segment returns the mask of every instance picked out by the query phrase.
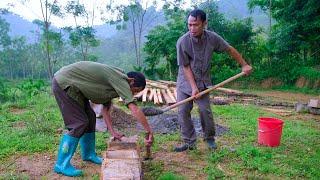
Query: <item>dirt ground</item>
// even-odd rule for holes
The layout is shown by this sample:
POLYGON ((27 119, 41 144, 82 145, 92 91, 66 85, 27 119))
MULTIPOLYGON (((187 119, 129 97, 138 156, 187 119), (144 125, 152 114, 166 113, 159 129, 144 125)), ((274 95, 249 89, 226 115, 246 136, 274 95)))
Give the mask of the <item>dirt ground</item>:
MULTIPOLYGON (((0 171, 1 176, 12 175, 14 176, 19 175, 18 179, 24 179, 23 176, 27 177, 31 179, 41 179, 64 180, 75 179, 73 178, 64 176, 57 174, 53 172, 53 167, 56 159, 56 155, 44 153, 40 154, 36 154, 29 156, 22 156, 12 157, 8 162, 8 164, 0 166, 1 170, 0 171)), ((76 153, 73 158, 71 162, 74 166, 80 169, 84 170, 84 177, 81 178, 89 179, 93 179, 96 175, 98 178, 101 171, 100 166, 89 162, 82 161, 80 155, 76 153)))
POLYGON ((269 91, 265 92, 257 92, 256 94, 259 96, 267 98, 271 98, 275 100, 280 100, 282 101, 291 102, 295 103, 300 101, 301 102, 306 103, 311 99, 315 99, 320 98, 320 95, 317 96, 313 95, 308 95, 301 93, 294 93, 294 94, 289 92, 273 91, 269 91))
MULTIPOLYGON (((46 179, 73 179, 54 173, 52 169, 56 159, 56 154, 51 154, 43 153, 41 154, 36 154, 27 156, 19 155, 13 157, 7 161, 8 163, 0 165, 0 177, 4 175, 19 175, 19 177, 25 175, 33 179, 41 179, 42 176, 46 179)), ((206 162, 200 159, 190 158, 190 155, 186 153, 174 153, 168 149, 174 145, 168 143, 165 147, 161 147, 161 150, 153 155, 155 161, 162 162, 166 171, 173 171, 178 174, 182 174, 191 179, 206 179, 202 168, 206 166, 206 162)), ((291 103, 297 102, 299 101, 307 103, 310 98, 319 98, 319 96, 313 96, 301 94, 275 91, 269 91, 262 93, 257 93, 258 97, 270 99, 270 98, 276 101, 281 101, 291 103)), ((73 164, 78 168, 84 170, 85 175, 80 179, 99 179, 100 171, 100 166, 87 162, 81 160, 79 153, 76 153, 72 161, 73 164)), ((294 107, 287 107, 283 109, 293 112, 288 115, 293 119, 315 119, 320 121, 320 115, 302 114, 294 113, 294 107)), ((207 151, 203 142, 200 142, 199 152, 203 153, 207 151)))

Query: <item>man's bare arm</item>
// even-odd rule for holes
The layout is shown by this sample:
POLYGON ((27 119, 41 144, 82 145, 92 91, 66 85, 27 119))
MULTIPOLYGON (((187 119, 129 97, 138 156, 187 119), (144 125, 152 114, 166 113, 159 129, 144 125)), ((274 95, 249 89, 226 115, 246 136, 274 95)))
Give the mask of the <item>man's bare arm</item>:
POLYGON ((190 65, 186 65, 188 66, 183 66, 183 68, 184 74, 188 82, 189 82, 192 89, 192 96, 194 96, 199 93, 199 91, 195 81, 193 73, 191 69, 190 65))
POLYGON ((145 116, 138 106, 136 104, 132 103, 131 102, 128 106, 132 114, 142 125, 147 133, 148 136, 146 137, 145 142, 147 145, 151 146, 151 145, 153 142, 153 135, 152 130, 149 125, 145 116))
POLYGON ((112 124, 110 111, 111 109, 111 107, 108 107, 104 106, 102 110, 103 118, 111 135, 116 139, 117 139, 121 140, 121 137, 124 135, 115 131, 114 130, 112 124))
POLYGON ((231 46, 230 46, 227 51, 231 57, 237 61, 242 67, 242 71, 247 75, 249 75, 251 73, 252 69, 253 68, 249 65, 247 63, 243 58, 241 54, 234 48, 231 46))

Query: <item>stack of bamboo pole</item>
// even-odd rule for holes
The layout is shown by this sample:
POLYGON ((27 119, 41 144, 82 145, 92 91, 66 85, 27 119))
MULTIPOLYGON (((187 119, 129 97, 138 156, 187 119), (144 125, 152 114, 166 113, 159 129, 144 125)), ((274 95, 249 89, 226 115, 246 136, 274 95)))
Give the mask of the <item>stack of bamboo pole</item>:
POLYGON ((176 83, 172 81, 168 81, 160 80, 158 81, 148 80, 146 81, 147 85, 146 88, 142 91, 136 94, 134 97, 143 102, 152 102, 159 105, 164 104, 173 104, 177 102, 177 98, 176 83))

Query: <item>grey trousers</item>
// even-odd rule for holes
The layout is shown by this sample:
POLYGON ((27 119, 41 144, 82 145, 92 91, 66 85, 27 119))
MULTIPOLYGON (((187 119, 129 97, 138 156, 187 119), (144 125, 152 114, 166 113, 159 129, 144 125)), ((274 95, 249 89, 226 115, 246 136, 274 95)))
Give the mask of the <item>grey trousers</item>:
MULTIPOLYGON (((214 124, 212 112, 210 107, 210 103, 209 94, 205 94, 195 101, 199 108, 200 120, 203 132, 204 132, 204 140, 214 140, 215 132, 215 124, 214 124)), ((193 123, 191 119, 191 111, 193 107, 193 102, 191 101, 179 106, 178 111, 178 120, 181 127, 182 139, 183 139, 185 143, 187 143, 191 144, 196 142, 196 132, 193 123)), ((191 96, 187 94, 186 94, 178 89, 177 90, 177 101, 181 101, 189 97, 191 96)))
POLYGON ((67 95, 67 91, 68 89, 63 90, 58 84, 56 80, 56 79, 53 78, 52 83, 52 90, 56 100, 61 112, 64 122, 65 125, 68 130, 68 134, 73 137, 80 138, 84 133, 88 133, 95 132, 96 121, 96 117, 95 113, 91 107, 89 102, 90 101, 86 99, 84 102, 84 107, 83 107, 73 99, 67 95))

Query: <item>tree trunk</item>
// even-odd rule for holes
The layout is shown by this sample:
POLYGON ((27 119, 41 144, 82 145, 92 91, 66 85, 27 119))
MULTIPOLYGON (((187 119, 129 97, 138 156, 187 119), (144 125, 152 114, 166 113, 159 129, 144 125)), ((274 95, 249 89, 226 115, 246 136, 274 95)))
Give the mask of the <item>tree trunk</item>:
POLYGON ((52 68, 50 56, 49 47, 49 24, 46 20, 45 24, 46 36, 46 52, 48 67, 48 75, 50 80, 52 80, 53 76, 52 75, 52 68))
POLYGON ((137 39, 136 35, 135 22, 137 21, 133 20, 132 21, 133 34, 134 38, 133 36, 134 44, 136 59, 136 63, 140 68, 138 53, 137 39))

